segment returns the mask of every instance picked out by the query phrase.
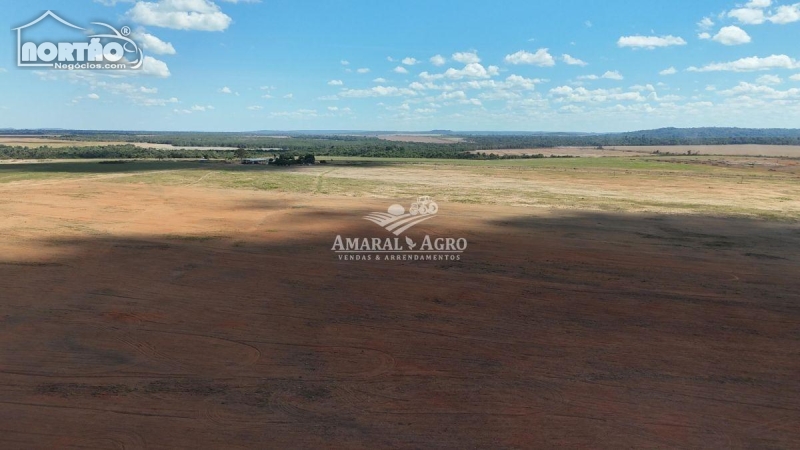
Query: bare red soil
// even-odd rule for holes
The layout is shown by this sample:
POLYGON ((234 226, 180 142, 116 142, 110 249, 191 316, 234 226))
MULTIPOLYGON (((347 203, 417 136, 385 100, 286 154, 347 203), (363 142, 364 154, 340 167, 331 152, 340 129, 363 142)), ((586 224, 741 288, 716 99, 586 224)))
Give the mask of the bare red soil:
POLYGON ((470 246, 461 262, 340 262, 330 249, 336 235, 387 237, 386 231, 360 218, 368 212, 385 210, 387 201, 108 183, 76 180, 8 185, 0 189, 0 448, 540 448, 800 448, 800 279, 797 275, 800 229, 790 224, 697 217, 534 212, 521 208, 442 204, 440 215, 409 232, 416 239, 424 235, 467 237, 470 246))

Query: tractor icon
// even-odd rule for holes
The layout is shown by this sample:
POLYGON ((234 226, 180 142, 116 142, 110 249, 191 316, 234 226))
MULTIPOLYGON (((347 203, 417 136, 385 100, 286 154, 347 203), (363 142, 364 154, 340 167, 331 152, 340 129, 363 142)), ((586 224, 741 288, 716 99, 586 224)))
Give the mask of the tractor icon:
POLYGON ((433 201, 432 197, 426 196, 418 197, 417 202, 413 203, 409 211, 412 216, 423 215, 432 215, 437 213, 439 208, 437 203, 433 201))

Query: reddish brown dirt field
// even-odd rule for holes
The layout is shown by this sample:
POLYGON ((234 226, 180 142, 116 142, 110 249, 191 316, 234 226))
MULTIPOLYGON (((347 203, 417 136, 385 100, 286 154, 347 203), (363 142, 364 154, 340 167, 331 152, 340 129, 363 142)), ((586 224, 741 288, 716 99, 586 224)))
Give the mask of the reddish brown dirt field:
POLYGON ((330 250, 336 235, 386 237, 387 232, 360 217, 387 208, 387 200, 127 184, 82 180, 6 183, 0 190, 0 448, 362 448, 796 448, 800 445, 800 279, 797 274, 800 233, 796 225, 739 219, 562 212, 507 207, 442 204, 440 215, 409 232, 415 240, 424 235, 465 237, 471 243, 461 262, 340 262, 330 250))

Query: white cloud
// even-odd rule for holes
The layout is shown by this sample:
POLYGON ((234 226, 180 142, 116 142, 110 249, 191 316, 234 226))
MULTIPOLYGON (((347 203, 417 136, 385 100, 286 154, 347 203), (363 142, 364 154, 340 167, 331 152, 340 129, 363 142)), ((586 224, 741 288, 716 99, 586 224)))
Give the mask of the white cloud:
POLYGON ((357 98, 380 97, 403 96, 415 96, 418 94, 411 89, 405 88, 399 88, 391 86, 378 86, 368 89, 351 89, 340 92, 339 96, 346 98, 357 98))
POLYGON ((247 109, 252 111, 256 111, 263 110, 263 107, 261 106, 257 106, 257 105, 255 106, 248 106, 247 109))
POLYGON ((171 74, 168 67, 166 63, 155 58, 148 56, 144 56, 142 67, 139 72, 144 75, 154 76, 162 78, 170 77, 171 74))
POLYGON ((339 108, 335 106, 332 106, 327 108, 328 110, 333 112, 338 111, 339 111, 339 108))
POLYGON ((447 63, 447 59, 445 58, 441 55, 438 54, 430 58, 430 62, 435 66, 441 66, 447 63))
POLYGON ((285 95, 282 97, 285 99, 292 99, 294 98, 293 93, 290 93, 285 95))
POLYGON ((728 12, 727 17, 735 19, 742 24, 755 25, 764 23, 766 19, 764 11, 760 9, 748 8, 738 8, 728 12))
POLYGON ((371 70, 368 68, 360 68, 355 71, 360 74, 365 74, 370 72, 371 70))
POLYGON ((587 66, 589 64, 577 58, 575 58, 568 54, 563 54, 562 57, 563 62, 564 62, 569 65, 587 66))
POLYGON ((751 8, 766 8, 772 5, 772 0, 752 0, 749 2, 744 6, 751 8))
POLYGON ((698 34, 698 38, 702 40, 708 40, 712 39, 712 35, 710 33, 706 32, 703 32, 698 34))
POLYGON ((175 49, 171 43, 165 42, 157 37, 142 30, 140 30, 133 34, 132 38, 145 50, 152 53, 162 55, 172 55, 176 54, 175 49))
POLYGON ((386 79, 382 78, 377 78, 372 81, 375 83, 386 83, 387 81, 386 79))
POLYGON ((547 48, 541 48, 536 53, 532 53, 522 50, 505 57, 505 61, 510 64, 518 65, 519 64, 525 64, 546 67, 555 66, 555 59, 549 53, 547 48))
POLYGON ((790 80, 795 81, 800 81, 800 74, 797 74, 790 76, 790 80))
POLYGON ((223 13, 217 5, 209 0, 160 0, 156 2, 139 1, 128 11, 127 15, 132 21, 144 25, 183 30, 210 31, 222 31, 228 28, 232 21, 230 17, 223 13))
POLYGON ((751 42, 751 37, 742 29, 736 26, 728 26, 722 28, 713 38, 713 40, 722 44, 730 46, 746 44, 751 42))
POLYGON ((686 45, 687 43, 683 38, 670 35, 666 36, 644 36, 636 35, 634 36, 623 36, 618 41, 618 46, 622 48, 643 48, 652 50, 659 47, 680 46, 686 45))
POLYGON ((396 73, 401 74, 407 74, 409 73, 407 69, 401 66, 397 66, 393 71, 396 73))
POLYGON ((788 5, 780 6, 774 14, 769 17, 770 22, 777 24, 785 24, 792 23, 800 21, 800 4, 794 4, 792 5, 788 5))
POLYGON ((158 89, 156 88, 148 88, 143 86, 139 88, 139 92, 143 93, 144 94, 156 94, 158 93, 158 89))
POLYGON ((506 78, 505 85, 504 87, 511 89, 518 88, 526 90, 534 90, 537 83, 541 82, 541 80, 535 79, 531 79, 527 78, 517 75, 511 75, 506 78))
POLYGON ((700 28, 706 30, 711 29, 714 25, 715 24, 713 20, 709 17, 705 17, 696 25, 700 28))
POLYGON ((213 106, 209 105, 206 106, 202 105, 196 105, 192 106, 191 111, 196 112, 204 112, 216 109, 213 106))
POLYGON ((550 95, 555 98, 560 102, 593 103, 600 103, 612 101, 627 101, 642 102, 648 99, 637 91, 632 91, 626 92, 620 89, 615 89, 609 90, 603 89, 591 90, 581 87, 575 88, 568 86, 560 86, 549 91, 550 95))
POLYGON ((661 71, 658 73, 663 76, 673 75, 677 73, 677 71, 674 66, 669 68, 661 71))
POLYGON ((578 77, 579 80, 598 80, 600 77, 596 75, 592 74, 591 75, 587 75, 581 76, 578 77))
POLYGON ((350 65, 350 62, 346 60, 341 60, 340 63, 341 65, 346 66, 350 65))
POLYGON ((622 80, 625 78, 617 71, 606 71, 602 76, 602 78, 620 81, 618 80, 622 80))
POLYGON ((743 72, 776 69, 793 69, 800 68, 800 62, 786 55, 772 55, 764 58, 754 57, 743 58, 735 61, 723 63, 712 63, 700 68, 692 67, 686 70, 693 72, 702 72, 725 71, 743 72))
POLYGON ((101 97, 97 94, 95 93, 91 93, 87 95, 87 98, 94 100, 99 100, 100 98, 101 97))
POLYGON ((718 92, 721 95, 735 97, 735 96, 756 97, 760 97, 771 100, 780 100, 800 98, 800 89, 796 88, 792 88, 785 91, 780 91, 768 86, 751 84, 746 82, 740 82, 737 86, 731 89, 718 92))
POLYGON ((228 87, 226 86, 222 88, 217 92, 224 94, 233 94, 233 91, 228 87))
POLYGON ((445 73, 439 74, 429 74, 428 72, 424 72, 419 75, 423 80, 429 81, 447 78, 447 79, 458 80, 465 78, 480 79, 486 79, 499 74, 499 67, 495 66, 490 66, 487 68, 478 63, 469 63, 462 69, 449 68, 445 73))
POLYGON ((476 52, 459 52, 452 55, 452 59, 458 62, 465 64, 471 64, 480 63, 481 61, 476 52))
POLYGON ((760 85, 777 85, 783 83, 780 77, 775 75, 771 75, 767 74, 769 75, 764 75, 756 79, 756 83, 760 85))
POLYGON ((327 83, 327 84, 331 86, 341 86, 344 84, 342 80, 332 80, 327 83))
POLYGON ((411 57, 407 57, 402 60, 402 64, 412 66, 417 64, 420 62, 416 59, 411 57))

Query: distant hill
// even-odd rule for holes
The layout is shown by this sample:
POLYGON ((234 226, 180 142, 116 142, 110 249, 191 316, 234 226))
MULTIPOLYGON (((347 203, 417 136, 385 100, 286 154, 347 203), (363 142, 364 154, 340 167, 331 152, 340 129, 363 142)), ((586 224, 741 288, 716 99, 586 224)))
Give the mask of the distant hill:
POLYGON ((278 143, 265 141, 275 136, 296 138, 305 142, 330 140, 346 141, 376 140, 381 135, 435 135, 465 138, 458 143, 463 150, 480 150, 530 148, 547 148, 563 146, 665 146, 688 145, 734 145, 747 144, 770 145, 800 145, 800 129, 765 129, 704 127, 700 128, 667 128, 617 133, 539 132, 504 132, 480 131, 464 132, 445 130, 435 130, 424 132, 333 130, 306 130, 302 131, 268 130, 235 133, 231 132, 178 132, 69 130, 57 129, 0 129, 0 134, 30 135, 73 136, 87 138, 108 139, 161 142, 197 142, 211 145, 215 142, 223 142, 241 144, 238 140, 246 139, 245 145, 253 146, 256 139, 261 139, 266 147, 289 146, 287 142, 278 143))
POLYGON ((611 136, 628 136, 643 137, 651 139, 725 139, 748 138, 764 138, 789 137, 796 138, 800 137, 800 129, 761 129, 739 128, 717 128, 705 127, 703 128, 665 128, 622 133, 617 133, 605 134, 611 136))

